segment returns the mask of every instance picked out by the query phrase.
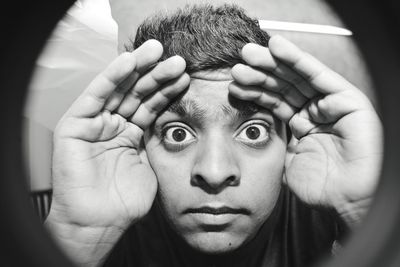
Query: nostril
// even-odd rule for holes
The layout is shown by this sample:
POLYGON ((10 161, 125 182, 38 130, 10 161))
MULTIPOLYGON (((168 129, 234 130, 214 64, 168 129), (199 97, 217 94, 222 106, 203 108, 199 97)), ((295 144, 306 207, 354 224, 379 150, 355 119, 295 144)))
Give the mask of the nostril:
POLYGON ((199 186, 205 185, 206 183, 202 176, 197 174, 195 175, 194 175, 192 180, 191 181, 192 185, 199 186))
POLYGON ((235 186, 239 185, 240 181, 240 179, 237 179, 239 178, 233 175, 232 175, 230 176, 226 179, 228 185, 231 186, 235 186))
POLYGON ((231 186, 238 186, 240 183, 240 178, 235 175, 231 175, 227 177, 223 178, 218 178, 204 177, 204 176, 200 174, 196 174, 192 176, 191 183, 194 186, 201 187, 201 188, 214 191, 215 190, 219 191, 224 188, 231 186))

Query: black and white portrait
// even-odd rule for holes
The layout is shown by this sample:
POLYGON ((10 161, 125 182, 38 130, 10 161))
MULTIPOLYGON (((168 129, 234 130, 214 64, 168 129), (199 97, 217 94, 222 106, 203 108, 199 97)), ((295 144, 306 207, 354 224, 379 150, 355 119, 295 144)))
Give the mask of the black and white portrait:
POLYGON ((369 71, 349 29, 324 1, 271 0, 267 1, 172 1, 87 0, 76 2, 57 26, 37 62, 24 115, 26 159, 33 205, 45 228, 58 246, 78 266, 170 266, 295 267, 310 266, 324 257, 336 257, 351 234, 362 222, 370 208, 379 179, 383 155, 383 128, 369 71))

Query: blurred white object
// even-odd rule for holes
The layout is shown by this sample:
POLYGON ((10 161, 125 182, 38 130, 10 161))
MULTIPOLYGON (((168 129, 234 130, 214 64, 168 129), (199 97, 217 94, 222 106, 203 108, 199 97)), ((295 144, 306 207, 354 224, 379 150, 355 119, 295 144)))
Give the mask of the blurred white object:
POLYGON ((110 5, 108 0, 79 0, 75 2, 75 5, 66 13, 75 18, 87 26, 95 31, 112 39, 117 40, 117 36, 118 28, 117 23, 113 19, 111 15, 111 10, 110 5))
POLYGON ((36 63, 36 67, 31 81, 24 113, 24 142, 26 161, 26 165, 31 191, 47 190, 51 188, 51 167, 52 133, 58 121, 74 100, 87 86, 91 80, 111 62, 117 55, 118 30, 116 22, 111 18, 111 11, 108 0, 87 0, 83 1, 77 1, 58 24, 39 58, 36 63))
POLYGON ((260 28, 266 30, 274 30, 291 31, 304 32, 315 33, 326 34, 339 35, 350 36, 353 34, 350 30, 334 26, 327 25, 313 24, 304 23, 286 22, 282 21, 264 20, 259 20, 260 28))
POLYGON ((73 101, 95 76, 109 64, 117 55, 118 30, 116 22, 112 19, 110 7, 107 0, 87 0, 83 1, 77 1, 58 24, 37 62, 30 86, 30 93, 25 110, 25 116, 29 119, 39 123, 51 130, 53 130, 57 122, 73 101))

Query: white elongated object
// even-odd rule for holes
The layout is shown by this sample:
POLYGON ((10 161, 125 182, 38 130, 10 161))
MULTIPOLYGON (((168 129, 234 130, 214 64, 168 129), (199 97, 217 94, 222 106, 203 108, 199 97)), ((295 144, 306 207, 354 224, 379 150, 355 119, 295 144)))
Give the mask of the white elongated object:
POLYGON ((350 36, 353 34, 350 30, 343 28, 334 26, 317 24, 300 23, 268 20, 259 20, 260 28, 266 30, 274 30, 291 31, 304 32, 337 35, 350 36))

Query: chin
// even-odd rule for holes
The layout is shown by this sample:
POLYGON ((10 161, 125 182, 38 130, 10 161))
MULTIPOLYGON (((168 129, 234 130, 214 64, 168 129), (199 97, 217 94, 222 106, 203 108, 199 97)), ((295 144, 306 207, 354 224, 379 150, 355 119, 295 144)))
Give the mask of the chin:
POLYGON ((200 252, 211 255, 224 254, 231 252, 241 247, 245 242, 245 237, 237 236, 230 233, 222 232, 201 232, 203 233, 198 233, 188 236, 184 237, 185 241, 194 249, 200 252))

